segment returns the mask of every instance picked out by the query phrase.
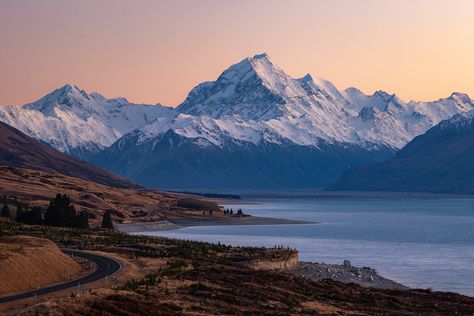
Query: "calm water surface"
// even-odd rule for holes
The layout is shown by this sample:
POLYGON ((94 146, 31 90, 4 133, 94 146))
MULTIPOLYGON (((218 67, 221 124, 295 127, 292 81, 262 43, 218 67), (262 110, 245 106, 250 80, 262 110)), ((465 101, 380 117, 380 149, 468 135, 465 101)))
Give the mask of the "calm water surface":
POLYGON ((213 242, 220 242, 236 245, 289 246, 300 250, 300 260, 331 263, 340 263, 345 259, 351 260, 355 266, 371 266, 383 275, 412 287, 458 292, 474 296, 474 199, 434 198, 404 198, 390 199, 305 197, 293 198, 287 196, 283 198, 244 199, 240 205, 226 205, 226 207, 241 208, 246 213, 257 216, 316 221, 320 224, 255 226, 193 227, 172 231, 147 233, 153 235, 213 242))

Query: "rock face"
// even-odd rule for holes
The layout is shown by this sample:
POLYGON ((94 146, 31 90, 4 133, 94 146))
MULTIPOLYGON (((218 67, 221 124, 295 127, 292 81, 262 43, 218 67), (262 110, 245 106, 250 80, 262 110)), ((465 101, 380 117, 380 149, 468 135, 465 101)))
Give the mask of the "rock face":
POLYGON ((298 252, 294 251, 296 252, 288 258, 284 259, 274 260, 255 260, 251 261, 249 265, 254 269, 261 270, 278 270, 291 269, 297 267, 299 263, 298 256, 298 252))
POLYGON ((474 193, 474 136, 474 112, 457 115, 450 119, 442 122, 424 134, 417 137, 397 153, 394 157, 383 163, 371 166, 365 166, 355 167, 343 174, 339 181, 329 188, 336 190, 398 191, 449 193, 474 193))

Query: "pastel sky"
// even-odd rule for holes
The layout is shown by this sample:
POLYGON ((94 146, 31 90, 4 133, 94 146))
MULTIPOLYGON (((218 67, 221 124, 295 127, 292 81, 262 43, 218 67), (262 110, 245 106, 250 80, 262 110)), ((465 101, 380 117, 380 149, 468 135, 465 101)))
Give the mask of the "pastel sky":
POLYGON ((214 80, 224 69, 248 56, 266 51, 275 63, 292 76, 298 77, 307 73, 330 80, 339 88, 354 86, 369 94, 380 89, 396 93, 404 99, 430 100, 448 96, 454 91, 466 92, 474 98, 474 1, 470 0, 276 0, 180 0, 158 1, 83 0, 79 1, 49 0, 0 0, 0 104, 22 104, 33 101, 66 83, 73 83, 89 92, 97 91, 108 97, 123 96, 134 102, 157 103, 174 106, 182 102, 191 88, 200 82, 214 80))

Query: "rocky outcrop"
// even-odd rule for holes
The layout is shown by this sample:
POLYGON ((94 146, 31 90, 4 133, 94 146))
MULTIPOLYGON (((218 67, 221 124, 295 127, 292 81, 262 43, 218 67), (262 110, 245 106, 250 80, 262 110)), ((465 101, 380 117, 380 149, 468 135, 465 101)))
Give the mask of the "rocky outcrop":
POLYGON ((366 267, 361 268, 352 266, 351 262, 345 259, 342 265, 334 264, 317 263, 309 262, 301 262, 286 271, 293 274, 302 276, 309 279, 316 280, 330 279, 344 283, 355 283, 364 286, 385 289, 390 289, 407 290, 408 287, 381 276, 373 269, 366 267))
POLYGON ((298 253, 299 252, 295 251, 286 258, 270 259, 266 259, 252 260, 249 264, 249 266, 255 269, 262 270, 279 270, 290 269, 298 266, 299 262, 298 257, 298 253))

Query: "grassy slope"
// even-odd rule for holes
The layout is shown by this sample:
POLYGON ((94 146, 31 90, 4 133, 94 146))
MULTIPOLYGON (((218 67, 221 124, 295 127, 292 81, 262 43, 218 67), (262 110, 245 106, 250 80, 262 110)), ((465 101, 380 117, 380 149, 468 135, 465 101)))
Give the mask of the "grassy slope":
POLYGON ((79 274, 80 270, 80 266, 73 260, 62 253, 54 243, 47 239, 19 236, 11 236, 7 237, 0 237, 0 295, 15 293, 37 288, 38 285, 43 286, 65 280, 69 277, 73 277, 79 274))
POLYGON ((92 250, 96 249, 117 254, 121 249, 127 251, 120 256, 139 262, 144 258, 151 260, 159 260, 162 264, 150 265, 147 276, 124 283, 111 289, 100 289, 75 297, 71 297, 38 305, 22 310, 27 315, 41 313, 87 315, 180 315, 238 314, 281 315, 293 314, 358 315, 420 315, 469 315, 474 313, 474 298, 451 293, 445 293, 417 290, 404 291, 371 289, 352 284, 347 284, 326 280, 318 282, 276 271, 255 270, 249 267, 252 260, 272 258, 276 260, 286 257, 292 252, 286 249, 238 248, 196 242, 124 235, 110 232, 93 232, 20 226, 7 229, 7 233, 18 234, 41 235, 60 243, 92 250))
MULTIPOLYGON (((115 222, 131 220, 136 221, 146 221, 193 215, 200 216, 203 212, 177 206, 177 201, 185 195, 141 189, 116 188, 79 178, 67 176, 56 173, 26 169, 5 167, 0 165, 0 196, 15 197, 32 205, 39 205, 46 206, 57 193, 68 194, 72 199, 77 211, 86 210, 96 215, 98 219, 92 220, 92 224, 97 223, 104 211, 110 209, 115 210, 114 217, 115 222)), ((13 212, 15 207, 11 207, 13 212)))
POLYGON ((91 181, 110 186, 126 188, 137 187, 134 183, 111 173, 93 165, 76 159, 66 155, 28 136, 8 125, 0 122, 0 165, 58 173, 91 181))

